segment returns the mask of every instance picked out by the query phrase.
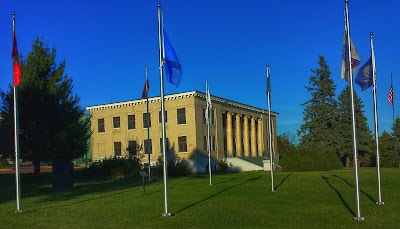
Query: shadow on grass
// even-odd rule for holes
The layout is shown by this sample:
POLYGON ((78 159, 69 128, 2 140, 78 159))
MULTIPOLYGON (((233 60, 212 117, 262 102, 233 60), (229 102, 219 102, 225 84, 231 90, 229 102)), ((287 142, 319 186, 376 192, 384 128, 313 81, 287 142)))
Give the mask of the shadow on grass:
MULTIPOLYGON (((373 197, 361 189, 360 188, 360 192, 361 192, 367 196, 373 203, 375 203, 378 201, 374 200, 374 198, 373 197)), ((348 185, 353 188, 355 187, 351 184, 345 179, 337 175, 331 175, 333 176, 340 179, 346 183, 348 185)))
POLYGON ((274 190, 277 190, 286 180, 288 178, 293 174, 291 173, 289 173, 278 185, 274 187, 274 190))
MULTIPOLYGON (((243 176, 240 176, 229 179, 228 180, 216 183, 213 183, 214 185, 221 184, 233 181, 234 180, 242 178, 253 175, 255 173, 249 173, 243 176)), ((228 172, 230 173, 224 173, 227 174, 232 174, 232 172, 228 172)))
MULTIPOLYGON (((194 206, 201 203, 206 201, 228 190, 238 186, 246 184, 246 183, 254 181, 259 179, 263 176, 259 176, 247 180, 247 181, 237 184, 233 185, 222 190, 217 192, 218 193, 213 194, 208 197, 204 199, 191 204, 183 208, 176 212, 176 214, 177 214, 194 206)), ((232 180, 240 178, 244 178, 243 177, 233 178, 232 180)), ((248 176, 247 174, 246 176, 248 176)))
POLYGON ((344 199, 340 192, 334 187, 333 186, 330 182, 328 177, 324 176, 321 176, 333 191, 335 191, 335 192, 343 204, 346 208, 353 216, 354 217, 356 216, 354 212, 347 203, 344 199))

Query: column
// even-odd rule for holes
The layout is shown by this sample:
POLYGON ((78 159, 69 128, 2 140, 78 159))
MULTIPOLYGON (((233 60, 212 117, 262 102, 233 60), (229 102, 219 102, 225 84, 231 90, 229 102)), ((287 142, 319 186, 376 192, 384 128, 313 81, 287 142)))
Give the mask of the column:
POLYGON ((258 137, 258 155, 261 156, 262 156, 263 150, 263 141, 262 124, 262 119, 260 119, 262 118, 258 119, 258 129, 257 133, 258 137))
POLYGON ((256 133, 255 118, 253 117, 251 117, 251 155, 253 156, 257 156, 257 152, 256 137, 256 133))
POLYGON ((232 156, 233 154, 233 141, 232 124, 232 114, 231 112, 227 112, 227 118, 226 122, 227 126, 226 132, 227 138, 227 152, 228 156, 232 156))
POLYGON ((236 115, 236 127, 235 131, 236 145, 236 157, 241 157, 243 152, 242 151, 242 146, 241 125, 240 118, 241 120, 241 115, 237 114, 236 115))
POLYGON ((248 116, 244 116, 244 132, 243 136, 244 140, 244 155, 247 156, 251 156, 250 152, 249 135, 249 129, 248 116))

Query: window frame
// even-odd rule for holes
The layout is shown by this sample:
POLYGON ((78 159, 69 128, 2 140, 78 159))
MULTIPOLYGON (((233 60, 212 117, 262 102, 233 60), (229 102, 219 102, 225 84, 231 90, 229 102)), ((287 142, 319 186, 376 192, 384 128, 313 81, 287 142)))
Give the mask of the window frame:
POLYGON ((127 117, 128 121, 127 119, 127 127, 128 125, 127 129, 129 130, 133 130, 136 129, 136 122, 135 118, 136 119, 135 115, 128 115, 127 117), (130 117, 133 117, 133 119, 130 119, 130 117), (133 126, 133 127, 131 126, 132 124, 133 126))
POLYGON ((105 131, 105 119, 103 118, 99 118, 98 121, 98 133, 104 133, 105 131), (102 120, 102 123, 99 122, 102 120), (102 125, 102 129, 101 127, 102 125))
POLYGON ((121 142, 114 142, 114 156, 117 157, 121 157, 122 155, 122 144, 121 142), (117 149, 119 149, 119 155, 117 155, 117 149), (119 147, 116 145, 119 143, 119 147))
POLYGON ((149 112, 150 113, 145 112, 144 114, 143 112, 143 128, 151 128, 151 113, 149 112), (149 119, 149 122, 147 122, 147 118, 149 119), (147 127, 147 123, 149 124, 149 127, 147 127))
POLYGON ((114 116, 112 120, 113 122, 113 128, 115 129, 119 129, 121 127, 121 123, 120 120, 121 122, 120 116, 115 116, 115 118, 114 116))
POLYGON ((187 124, 186 119, 186 109, 184 108, 178 108, 177 111, 177 123, 178 125, 182 125, 187 124), (183 110, 183 114, 182 112, 183 110))
POLYGON ((187 136, 178 136, 178 152, 181 153, 186 153, 188 152, 187 147, 187 136), (181 140, 185 139, 184 140, 184 141, 181 140), (184 148, 181 148, 182 147, 184 148))

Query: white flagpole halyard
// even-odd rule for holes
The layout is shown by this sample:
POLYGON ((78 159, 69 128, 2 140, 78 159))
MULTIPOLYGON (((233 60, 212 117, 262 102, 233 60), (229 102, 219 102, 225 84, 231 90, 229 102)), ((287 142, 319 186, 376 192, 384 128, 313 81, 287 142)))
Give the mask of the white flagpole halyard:
POLYGON ((268 123, 269 141, 269 145, 270 161, 270 165, 271 183, 271 192, 274 192, 274 184, 273 165, 273 161, 272 142, 272 132, 271 113, 270 94, 271 93, 270 74, 270 69, 268 63, 267 65, 266 71, 267 75, 267 89, 268 107, 268 123))
POLYGON ((376 93, 376 71, 375 58, 374 51, 373 38, 373 34, 371 31, 370 36, 371 57, 372 72, 373 82, 373 92, 374 112, 374 118, 375 130, 376 150, 376 160, 377 172, 378 192, 378 202, 375 203, 378 205, 383 205, 384 203, 383 201, 382 203, 381 193, 381 189, 380 168, 380 163, 379 142, 378 121, 377 104, 376 93))
POLYGON ((211 106, 211 100, 208 83, 206 80, 206 105, 207 103, 206 109, 205 116, 206 114, 207 128, 207 147, 209 163, 209 174, 210 182, 209 186, 212 186, 212 178, 211 159, 211 149, 210 134, 210 130, 211 106))
MULTIPOLYGON (((21 192, 20 171, 20 159, 19 138, 19 131, 18 110, 18 86, 14 84, 13 90, 14 94, 14 127, 15 149, 15 164, 16 172, 15 170, 16 178, 16 201, 17 205, 16 212, 21 212, 21 192)), ((14 41, 15 32, 15 14, 13 11, 12 16, 12 23, 13 43, 15 40, 14 41)), ((14 68, 13 70, 13 80, 14 78, 14 68)))
POLYGON ((356 134, 356 122, 355 118, 354 97, 353 77, 352 62, 351 44, 350 33, 349 21, 348 8, 348 0, 345 0, 345 28, 347 39, 348 59, 347 59, 349 66, 349 76, 351 95, 352 117, 353 144, 354 156, 354 167, 355 185, 356 203, 357 211, 356 216, 352 219, 359 221, 364 219, 365 218, 361 217, 360 202, 359 188, 358 159, 357 145, 356 134))
POLYGON ((148 91, 149 90, 148 85, 148 69, 146 65, 145 69, 146 77, 145 87, 146 95, 146 105, 147 123, 147 131, 148 137, 147 135, 148 142, 147 146, 148 158, 148 178, 150 182, 151 180, 151 169, 150 146, 150 119, 149 108, 148 91))
POLYGON ((168 210, 168 173, 167 168, 166 139, 165 116, 164 92, 163 71, 165 53, 164 52, 164 43, 163 24, 162 13, 160 4, 158 4, 158 24, 159 46, 159 61, 160 83, 160 87, 161 107, 162 129, 162 140, 163 144, 162 148, 163 152, 163 167, 164 189, 164 202, 165 200, 164 208, 165 206, 163 216, 166 217, 173 216, 168 210))

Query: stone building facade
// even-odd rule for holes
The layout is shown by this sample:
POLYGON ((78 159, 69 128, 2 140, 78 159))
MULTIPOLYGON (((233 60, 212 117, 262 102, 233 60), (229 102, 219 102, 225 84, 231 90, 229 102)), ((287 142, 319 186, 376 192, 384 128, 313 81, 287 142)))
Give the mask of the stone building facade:
MULTIPOLYGON (((87 107, 91 114, 92 138, 92 160, 96 161, 115 156, 126 156, 130 147, 142 146, 143 162, 147 162, 148 145, 150 145, 151 164, 155 163, 162 153, 162 137, 161 108, 160 97, 149 98, 149 117, 150 141, 148 139, 146 104, 146 99, 135 100, 87 107)), ((268 116, 268 111, 258 108, 211 95, 212 104, 210 133, 211 139, 211 154, 213 158, 220 159, 228 157, 260 157, 269 153, 268 116)), ((206 105, 205 94, 197 91, 179 93, 165 96, 166 122, 166 135, 168 152, 182 159, 193 160, 203 158, 208 154, 206 145, 207 127, 205 117, 205 111, 206 105)), ((278 113, 271 111, 273 154, 277 157, 276 118, 278 113)))

